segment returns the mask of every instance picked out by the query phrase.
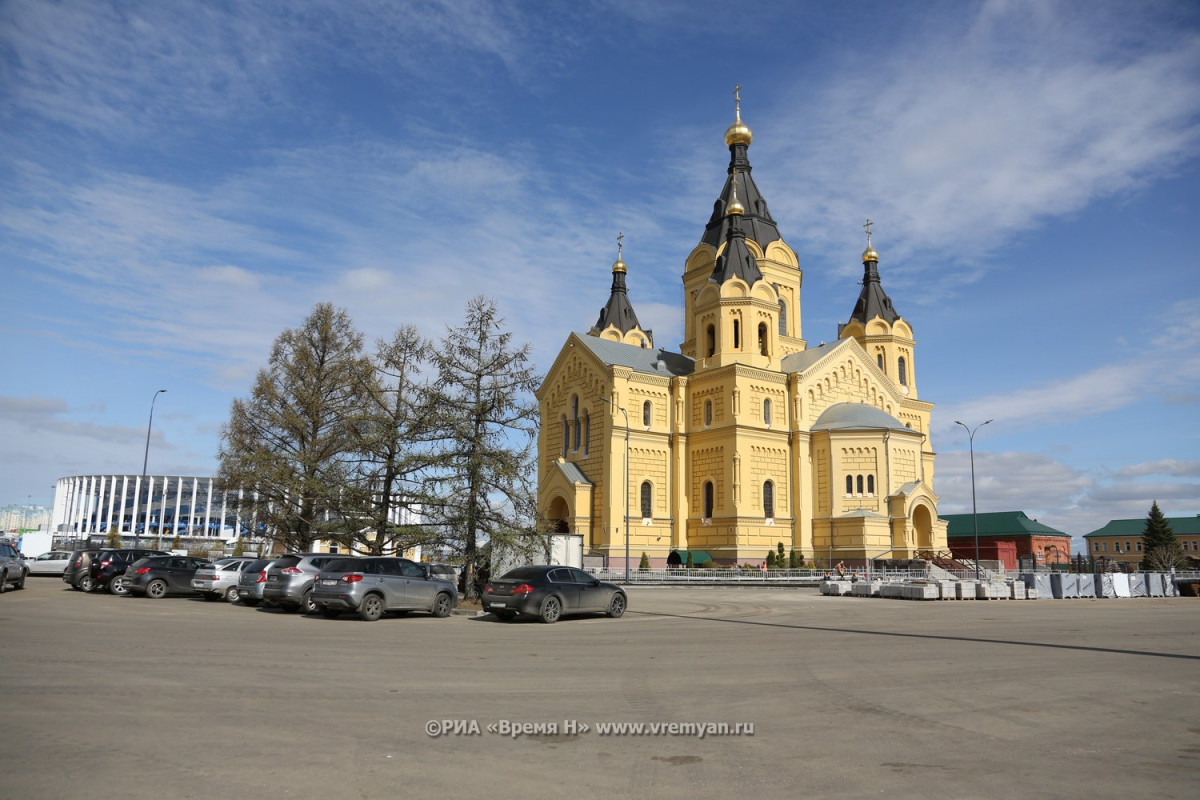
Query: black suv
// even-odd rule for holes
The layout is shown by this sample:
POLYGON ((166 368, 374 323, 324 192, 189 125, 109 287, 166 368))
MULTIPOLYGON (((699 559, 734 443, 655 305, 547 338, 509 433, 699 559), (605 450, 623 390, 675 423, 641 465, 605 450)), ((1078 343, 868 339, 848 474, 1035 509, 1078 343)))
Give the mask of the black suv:
POLYGON ((126 592, 146 596, 153 599, 159 599, 168 594, 185 594, 194 596, 191 584, 192 577, 199 568, 212 565, 209 560, 191 557, 167 555, 140 559, 132 563, 123 577, 123 586, 126 592))
POLYGON ((152 556, 171 555, 161 550, 139 549, 119 549, 117 550, 103 550, 93 558, 88 572, 92 581, 92 591, 101 591, 106 589, 114 595, 128 595, 128 590, 124 585, 124 573, 135 560, 152 556))
POLYGON ((66 568, 63 573, 62 579, 76 590, 91 591, 93 585, 90 573, 90 564, 100 551, 95 549, 79 549, 72 552, 66 568))

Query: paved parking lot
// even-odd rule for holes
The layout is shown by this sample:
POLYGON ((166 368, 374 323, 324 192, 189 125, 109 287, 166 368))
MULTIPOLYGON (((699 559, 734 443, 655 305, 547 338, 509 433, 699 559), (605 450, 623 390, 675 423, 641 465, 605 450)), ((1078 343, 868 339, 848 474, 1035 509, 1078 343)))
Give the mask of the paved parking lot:
POLYGON ((489 616, 325 620, 186 598, 153 599, 82 595, 53 578, 37 578, 24 591, 0 595, 1 797, 213 798, 218 797, 455 797, 523 791, 522 796, 733 797, 1195 797, 1200 788, 1200 601, 1193 599, 930 603, 823 597, 811 589, 631 589, 631 611, 622 619, 569 619, 553 625, 496 622, 489 616), (600 733, 602 723, 753 723, 753 735, 700 735, 679 725, 669 734, 600 733), (528 724, 529 735, 503 734, 528 724))

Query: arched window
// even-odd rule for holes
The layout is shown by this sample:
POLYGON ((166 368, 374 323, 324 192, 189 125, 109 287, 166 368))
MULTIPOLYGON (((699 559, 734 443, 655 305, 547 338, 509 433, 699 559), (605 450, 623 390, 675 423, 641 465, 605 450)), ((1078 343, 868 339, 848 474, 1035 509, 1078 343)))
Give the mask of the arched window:
POLYGON ((648 400, 643 403, 643 425, 647 428, 651 427, 652 419, 652 403, 648 400))
POLYGON ((570 424, 564 416, 562 419, 562 455, 565 459, 569 451, 570 435, 570 424))
POLYGON ((906 361, 904 357, 900 357, 898 360, 898 380, 901 385, 907 386, 907 382, 906 361))
POLYGON ((712 357, 715 353, 716 340, 715 333, 715 327, 711 324, 706 327, 706 349, 708 357, 712 357))
POLYGON ((763 509, 765 518, 770 519, 774 519, 774 486, 772 481, 766 481, 763 485, 763 509))
POLYGON ((704 518, 710 518, 713 516, 714 504, 714 484, 710 481, 704 484, 704 518))
POLYGON ((590 415, 585 409, 583 416, 583 427, 584 429, 582 446, 585 457, 588 453, 590 441, 590 415))
POLYGON ((760 354, 767 357, 769 354, 767 330, 767 325, 764 323, 760 323, 758 327, 758 341, 760 354))
POLYGON ((572 419, 574 427, 574 436, 572 449, 577 451, 580 447, 582 434, 579 416, 579 400, 577 396, 573 396, 572 401, 572 419))
POLYGON ((784 300, 780 299, 778 304, 779 306, 779 336, 787 336, 787 305, 784 300))
POLYGON ((862 496, 864 487, 864 480, 863 475, 858 475, 856 481, 857 489, 857 493, 862 496))
POLYGON ((867 495, 874 495, 875 491, 875 481, 873 475, 867 475, 867 495))
POLYGON ((878 353, 877 356, 877 363, 878 367, 882 370, 884 369, 884 362, 883 353, 878 353))
POLYGON ((740 349, 740 322, 736 318, 733 322, 733 348, 736 350, 740 349))
POLYGON ((853 476, 847 474, 846 479, 846 494, 849 495, 853 494, 853 476))
POLYGON ((705 400, 703 410, 703 423, 706 428, 712 424, 712 404, 711 400, 705 400))
POLYGON ((648 481, 644 481, 641 485, 640 489, 641 515, 644 520, 652 517, 652 484, 648 481))
POLYGON ((772 408, 770 398, 763 399, 763 420, 765 425, 769 427, 772 422, 772 408))

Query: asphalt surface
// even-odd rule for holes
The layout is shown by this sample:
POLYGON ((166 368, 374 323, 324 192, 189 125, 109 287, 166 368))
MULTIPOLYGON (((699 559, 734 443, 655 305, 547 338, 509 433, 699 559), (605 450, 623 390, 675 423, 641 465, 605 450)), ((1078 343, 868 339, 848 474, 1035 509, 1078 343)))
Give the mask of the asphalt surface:
POLYGON ((55 578, 36 578, 0 600, 0 798, 455 797, 475 796, 664 798, 723 797, 1197 797, 1200 793, 1200 602, 1193 598, 1056 601, 921 602, 820 596, 814 589, 632 589, 626 617, 565 619, 554 625, 471 616, 328 620, 187 598, 124 598, 76 593, 55 578), (601 735, 600 723, 753 723, 753 735, 698 735, 681 727, 662 735, 601 735))

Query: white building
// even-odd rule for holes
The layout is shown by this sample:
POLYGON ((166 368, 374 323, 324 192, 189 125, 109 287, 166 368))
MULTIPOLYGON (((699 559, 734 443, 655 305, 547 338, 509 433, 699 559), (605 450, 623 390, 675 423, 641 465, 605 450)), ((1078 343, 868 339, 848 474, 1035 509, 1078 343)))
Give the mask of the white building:
POLYGON ((83 475, 59 478, 56 484, 50 530, 57 536, 82 539, 94 535, 107 535, 111 529, 127 534, 207 537, 227 541, 237 538, 239 533, 252 531, 252 521, 241 519, 237 510, 238 493, 216 491, 212 477, 136 475, 83 475))

